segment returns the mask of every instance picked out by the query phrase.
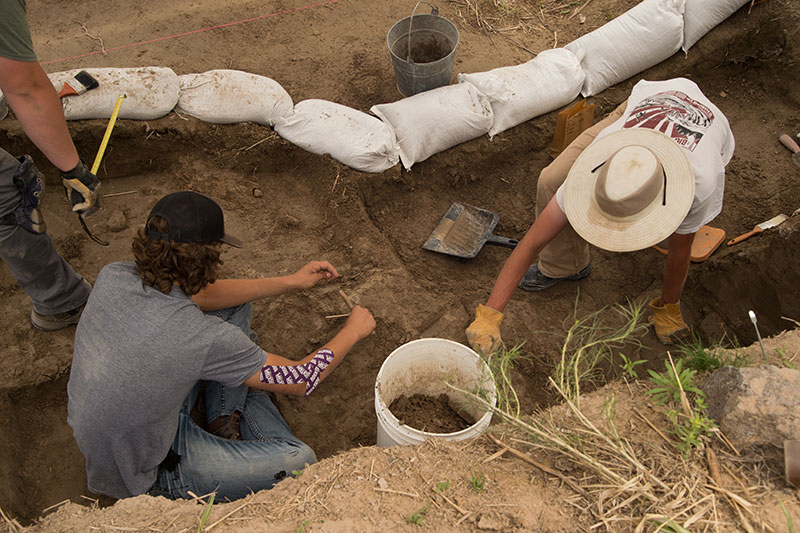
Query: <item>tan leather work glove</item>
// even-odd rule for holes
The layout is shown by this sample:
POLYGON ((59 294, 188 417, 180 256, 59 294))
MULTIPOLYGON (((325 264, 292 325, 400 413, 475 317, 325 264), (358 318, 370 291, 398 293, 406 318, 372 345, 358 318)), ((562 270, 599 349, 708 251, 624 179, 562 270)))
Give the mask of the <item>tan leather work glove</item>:
POLYGON ((499 329, 499 326, 503 318, 503 313, 492 308, 479 304, 475 312, 476 317, 466 330, 466 335, 469 343, 474 350, 483 355, 487 355, 496 351, 502 341, 499 329))
POLYGON ((675 343, 689 332, 688 326, 683 320, 680 308, 680 302, 672 304, 657 305, 659 298, 655 298, 648 303, 654 315, 649 318, 649 322, 654 325, 656 334, 660 342, 666 345, 675 343))

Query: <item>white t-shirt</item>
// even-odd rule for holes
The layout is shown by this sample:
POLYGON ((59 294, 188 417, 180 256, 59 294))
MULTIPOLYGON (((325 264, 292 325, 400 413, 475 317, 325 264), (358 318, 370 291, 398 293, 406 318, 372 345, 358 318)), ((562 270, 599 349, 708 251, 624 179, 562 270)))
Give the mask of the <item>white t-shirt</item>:
MULTIPOLYGON (((733 135, 726 117, 700 90, 694 82, 684 78, 677 78, 666 81, 640 81, 633 87, 626 109, 622 117, 598 133, 595 141, 613 132, 626 128, 646 128, 655 130, 667 135, 684 148, 695 175, 695 191, 693 203, 683 222, 675 231, 679 234, 694 233, 717 216, 721 212, 725 181, 725 167, 732 157, 735 145, 733 135)), ((560 208, 564 210, 564 184, 556 192, 556 199, 560 208)))

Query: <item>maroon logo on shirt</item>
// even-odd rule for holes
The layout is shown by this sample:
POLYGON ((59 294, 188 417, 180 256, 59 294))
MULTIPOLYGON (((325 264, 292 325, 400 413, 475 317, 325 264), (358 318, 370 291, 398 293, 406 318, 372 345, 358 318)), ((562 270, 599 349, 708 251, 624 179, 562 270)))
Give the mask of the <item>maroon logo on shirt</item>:
POLYGON ((708 107, 679 91, 667 91, 650 96, 639 102, 630 114, 623 128, 644 128, 656 130, 672 138, 676 143, 692 152, 705 133, 712 125, 714 118, 714 114, 708 107))

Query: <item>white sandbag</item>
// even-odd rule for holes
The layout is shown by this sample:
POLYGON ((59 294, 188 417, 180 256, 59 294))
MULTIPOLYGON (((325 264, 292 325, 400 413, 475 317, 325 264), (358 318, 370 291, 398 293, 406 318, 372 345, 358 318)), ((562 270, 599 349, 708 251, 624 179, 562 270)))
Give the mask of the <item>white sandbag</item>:
POLYGON ((458 83, 470 83, 489 98, 494 116, 494 121, 488 133, 492 137, 498 133, 569 103, 580 93, 585 77, 578 57, 570 51, 563 48, 543 50, 534 59, 516 66, 497 68, 484 73, 458 74, 458 83))
POLYGON ((260 124, 274 126, 278 120, 292 113, 293 102, 290 96, 280 84, 270 78, 238 70, 220 69, 197 74, 180 75, 180 93, 176 111, 190 115, 207 122, 220 123, 254 122, 260 124))
POLYGON ((279 121, 275 126, 275 130, 281 137, 310 152, 320 154, 327 154, 344 164, 361 171, 379 173, 399 163, 399 150, 392 129, 379 119, 362 112, 337 103, 321 100, 311 99, 299 102, 290 116, 279 121))
POLYGON ((684 39, 682 48, 685 52, 709 31, 732 14, 750 0, 686 0, 684 15, 684 39))
POLYGON ((119 95, 125 93, 126 97, 121 105, 118 118, 148 120, 159 118, 169 114, 177 103, 179 91, 179 78, 172 69, 161 67, 139 67, 137 68, 95 68, 79 69, 49 74, 50 79, 58 92, 63 86, 65 81, 72 78, 81 70, 85 70, 99 82, 99 87, 76 96, 68 96, 61 99, 66 119, 71 120, 110 118, 119 95))
POLYGON ((376 105, 371 108, 372 112, 392 127, 399 145, 401 161, 406 169, 410 169, 414 163, 423 161, 432 155, 463 142, 473 139, 488 132, 493 122, 493 113, 489 99, 472 84, 466 83, 446 86, 416 94, 393 103, 376 105))
POLYGON ((586 75, 581 93, 585 96, 595 95, 608 87, 626 79, 668 58, 680 49, 683 41, 683 15, 685 0, 645 0, 608 23, 568 44, 564 47, 577 55, 583 52, 582 67, 586 75))

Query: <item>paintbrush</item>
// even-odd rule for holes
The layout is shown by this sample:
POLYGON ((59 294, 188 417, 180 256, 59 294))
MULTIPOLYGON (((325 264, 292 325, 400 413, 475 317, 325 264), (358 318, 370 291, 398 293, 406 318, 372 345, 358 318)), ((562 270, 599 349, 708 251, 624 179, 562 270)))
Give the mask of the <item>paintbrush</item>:
POLYGON ((79 95, 84 93, 99 86, 99 82, 85 70, 82 70, 73 77, 65 81, 63 87, 58 93, 58 97, 62 98, 66 96, 79 95))

